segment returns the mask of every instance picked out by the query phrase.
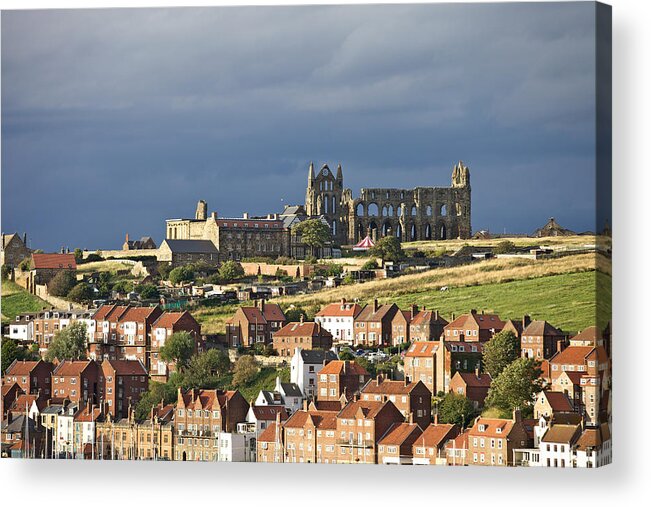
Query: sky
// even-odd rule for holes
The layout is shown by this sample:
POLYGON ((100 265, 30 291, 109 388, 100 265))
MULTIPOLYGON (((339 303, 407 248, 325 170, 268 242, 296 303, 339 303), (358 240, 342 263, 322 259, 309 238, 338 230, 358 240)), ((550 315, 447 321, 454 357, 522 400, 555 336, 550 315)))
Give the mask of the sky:
POLYGON ((595 130, 595 19, 593 3, 475 4, 59 10, 2 12, 2 204, 2 232, 28 232, 29 246, 55 252, 59 247, 98 249, 120 248, 126 232, 133 238, 148 235, 161 242, 166 218, 193 217, 197 200, 204 199, 221 217, 280 212, 285 204, 304 203, 308 163, 342 165, 345 185, 357 196, 361 187, 449 186, 453 164, 462 159, 471 171, 473 229, 528 234, 554 216, 560 224, 575 231, 602 230, 596 223, 595 130))

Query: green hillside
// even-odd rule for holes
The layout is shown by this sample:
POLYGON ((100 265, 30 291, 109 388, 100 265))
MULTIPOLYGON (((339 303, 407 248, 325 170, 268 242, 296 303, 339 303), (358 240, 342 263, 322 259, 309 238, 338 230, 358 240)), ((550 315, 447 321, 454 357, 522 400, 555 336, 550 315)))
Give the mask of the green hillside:
POLYGON ((48 306, 48 303, 37 297, 29 293, 23 288, 11 281, 2 280, 2 295, 0 301, 0 305, 2 316, 2 322, 6 322, 15 319, 16 315, 23 313, 34 312, 38 311, 48 306))

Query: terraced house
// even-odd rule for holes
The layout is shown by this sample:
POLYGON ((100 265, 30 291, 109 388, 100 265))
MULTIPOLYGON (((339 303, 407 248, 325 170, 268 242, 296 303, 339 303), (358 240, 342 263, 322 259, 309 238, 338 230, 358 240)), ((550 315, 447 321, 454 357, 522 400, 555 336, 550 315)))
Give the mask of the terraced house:
POLYGON ((220 433, 225 432, 230 433, 237 431, 237 424, 246 422, 249 404, 238 391, 232 391, 197 389, 192 389, 184 392, 179 388, 177 399, 175 421, 175 459, 185 461, 218 461, 220 453, 220 433))
POLYGON ((284 461, 295 463, 336 463, 336 442, 337 412, 322 411, 316 410, 314 406, 310 407, 305 406, 303 410, 296 411, 284 424, 284 446, 285 450, 284 461))
POLYGON ((281 329, 287 320, 279 305, 266 302, 262 300, 253 307, 242 307, 238 308, 232 317, 226 320, 226 333, 228 345, 232 347, 252 347, 258 344, 267 345, 273 343, 273 334, 277 331, 281 329))

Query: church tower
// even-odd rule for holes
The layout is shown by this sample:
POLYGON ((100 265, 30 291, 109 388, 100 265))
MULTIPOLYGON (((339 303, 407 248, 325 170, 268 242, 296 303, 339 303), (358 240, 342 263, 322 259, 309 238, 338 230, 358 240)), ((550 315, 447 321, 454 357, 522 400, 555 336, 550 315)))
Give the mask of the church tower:
POLYGON ((471 219, 471 196, 470 175, 469 168, 460 161, 453 167, 451 185, 453 202, 452 213, 452 218, 456 223, 457 236, 460 238, 469 238, 472 236, 471 219))
POLYGON ((343 189, 343 172, 340 164, 338 165, 336 175, 331 171, 327 164, 324 164, 316 175, 314 169, 314 164, 310 163, 308 174, 308 180, 305 203, 305 209, 308 216, 323 216, 331 227, 332 233, 336 243, 341 244, 342 242, 341 238, 345 236, 345 231, 341 222, 341 204, 343 189))

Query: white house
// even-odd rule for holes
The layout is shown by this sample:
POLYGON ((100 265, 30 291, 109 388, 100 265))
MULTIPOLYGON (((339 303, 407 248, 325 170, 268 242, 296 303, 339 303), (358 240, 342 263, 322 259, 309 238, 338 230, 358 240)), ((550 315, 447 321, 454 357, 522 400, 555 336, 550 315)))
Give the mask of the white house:
POLYGON ((290 369, 290 377, 291 383, 296 384, 305 398, 315 398, 317 393, 317 377, 320 370, 329 362, 338 358, 332 351, 314 350, 304 350, 300 348, 296 348, 291 360, 290 369))
POLYGON ((255 404, 250 406, 246 419, 247 423, 247 431, 254 433, 256 438, 269 426, 277 420, 278 414, 280 414, 281 421, 287 420, 289 416, 287 409, 281 404, 259 404, 255 404))
POLYGON ((557 467, 561 468, 574 466, 574 462, 573 447, 581 434, 581 424, 552 424, 545 433, 539 443, 540 455, 540 466, 545 467, 557 467))
POLYGON ((9 338, 21 341, 34 341, 34 329, 32 316, 28 314, 16 316, 15 320, 10 323, 9 328, 9 338))
POLYGON ((362 308, 359 304, 346 302, 343 298, 339 303, 333 303, 326 306, 319 311, 315 316, 314 321, 322 325, 321 326, 332 334, 334 343, 352 345, 354 341, 354 318, 361 312, 362 308))
POLYGON ((302 392, 297 383, 285 383, 281 382, 279 377, 277 377, 275 386, 273 391, 269 391, 261 390, 255 401, 255 405, 259 406, 278 405, 286 408, 290 415, 297 410, 301 410, 304 398, 302 392))
POLYGON ((78 404, 69 404, 64 411, 58 414, 55 440, 54 445, 54 451, 57 456, 62 457, 68 456, 72 457, 74 453, 74 417, 78 409, 78 404))
POLYGON ((241 430, 238 424, 238 432, 234 433, 221 432, 218 439, 219 451, 218 461, 231 462, 256 462, 256 446, 257 438, 255 433, 247 431, 244 424, 241 430))
POLYGON ((576 467, 594 468, 612 463, 612 453, 610 429, 608 423, 603 423, 598 427, 586 427, 577 442, 575 448, 576 467))

